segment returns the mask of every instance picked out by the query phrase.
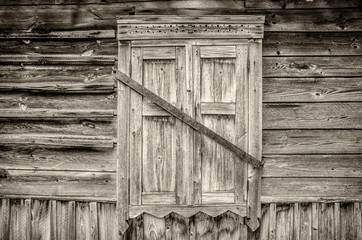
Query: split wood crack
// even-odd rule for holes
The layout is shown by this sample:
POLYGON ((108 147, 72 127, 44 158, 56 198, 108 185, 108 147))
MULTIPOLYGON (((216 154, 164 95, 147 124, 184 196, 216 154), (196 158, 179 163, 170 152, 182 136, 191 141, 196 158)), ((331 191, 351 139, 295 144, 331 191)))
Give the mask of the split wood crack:
POLYGON ((257 159, 238 147, 234 144, 199 122, 187 114, 177 108, 145 87, 134 80, 125 74, 116 69, 112 73, 115 78, 143 96, 147 98, 160 107, 169 113, 197 131, 202 134, 219 144, 223 147, 228 150, 241 160, 246 162, 250 164, 254 167, 258 169, 263 168, 264 162, 257 159))

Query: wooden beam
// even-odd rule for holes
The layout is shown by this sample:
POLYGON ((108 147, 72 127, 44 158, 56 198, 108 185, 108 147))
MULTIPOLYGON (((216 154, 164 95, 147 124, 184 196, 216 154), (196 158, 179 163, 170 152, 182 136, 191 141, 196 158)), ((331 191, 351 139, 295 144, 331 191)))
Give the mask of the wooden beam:
POLYGON ((245 161, 249 163, 256 168, 260 169, 263 165, 263 163, 257 159, 253 157, 229 141, 219 135, 210 129, 206 127, 194 119, 169 103, 163 99, 141 85, 123 73, 116 69, 114 73, 113 71, 113 76, 118 80, 122 82, 143 96, 149 99, 156 104, 168 112, 188 125, 197 131, 208 137, 228 150, 238 157, 241 160, 245 161))

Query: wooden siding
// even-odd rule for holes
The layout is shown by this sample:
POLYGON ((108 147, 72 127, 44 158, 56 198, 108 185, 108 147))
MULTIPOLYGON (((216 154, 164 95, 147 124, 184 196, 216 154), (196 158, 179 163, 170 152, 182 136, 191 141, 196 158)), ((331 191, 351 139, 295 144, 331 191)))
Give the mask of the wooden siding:
MULTIPOLYGON (((0 203, 0 211, 2 217, 0 221, 0 239, 65 239, 69 240, 76 239, 117 239, 115 204, 108 203, 71 201, 2 199, 0 203)), ((249 239, 261 240, 266 239, 272 240, 276 239, 280 240, 289 239, 318 240, 333 239, 354 240, 362 238, 362 203, 317 203, 263 204, 262 209, 261 227, 254 233, 249 233, 249 239)), ((171 212, 161 225, 156 222, 162 219, 150 218, 147 213, 129 221, 131 231, 121 239, 214 239, 237 239, 246 230, 245 226, 239 224, 245 220, 231 213, 226 213, 214 218, 202 213, 197 214, 190 218, 185 218, 171 212)))
MULTIPOLYGON (((266 163, 262 173, 262 198, 263 204, 261 226, 249 239, 355 239, 362 238, 361 214, 362 180, 362 112, 362 8, 360 0, 343 1, 331 0, 312 1, 232 0, 217 1, 211 0, 170 1, 108 0, 24 0, 18 1, 0 0, 0 197, 10 197, 22 200, 0 200, 0 239, 72 239, 75 235, 79 239, 115 239, 115 216, 115 203, 100 203, 115 201, 116 171, 115 147, 116 141, 116 84, 110 75, 112 67, 117 64, 116 15, 125 14, 255 14, 266 16, 265 35, 263 43, 263 157, 266 163), (24 200, 30 197, 44 200, 24 200), (86 200, 92 202, 79 202, 75 200, 86 200)), ((231 239, 243 233, 236 223, 239 219, 227 214, 214 218, 201 214, 185 219, 173 214, 163 219, 149 217, 132 220, 128 239, 186 239, 231 239)))

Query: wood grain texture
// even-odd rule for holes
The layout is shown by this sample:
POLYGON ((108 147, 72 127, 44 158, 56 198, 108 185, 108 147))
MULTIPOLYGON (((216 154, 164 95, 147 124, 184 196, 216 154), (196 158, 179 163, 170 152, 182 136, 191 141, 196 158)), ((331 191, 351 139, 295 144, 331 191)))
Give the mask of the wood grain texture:
POLYGON ((263 78, 263 101, 266 102, 331 102, 362 101, 362 80, 360 77, 352 78, 330 78, 263 78))
POLYGON ((360 155, 269 155, 264 155, 265 164, 261 174, 264 178, 269 177, 281 177, 285 178, 292 177, 347 177, 356 178, 361 177, 362 171, 362 156, 360 155))
POLYGON ((1 72, 0 87, 1 92, 13 90, 33 92, 72 93, 72 92, 77 93, 83 92, 87 93, 108 92, 114 92, 114 79, 108 74, 112 71, 109 66, 102 66, 60 65, 27 66, 5 65, 0 65, 1 72))
POLYGON ((76 239, 88 239, 86 240, 98 239, 98 222, 97 203, 95 202, 76 202, 75 211, 75 225, 76 239))
POLYGON ((50 240, 51 238, 51 231, 52 231, 50 223, 51 223, 51 206, 50 201, 42 200, 32 200, 32 214, 31 239, 46 239, 50 240))
POLYGON ((110 39, 115 38, 115 30, 111 29, 107 30, 100 30, 102 29, 94 30, 72 30, 68 31, 50 30, 49 29, 46 31, 41 31, 37 32, 37 31, 32 32, 22 31, 15 31, 9 32, 5 31, 0 33, 0 38, 7 39, 35 39, 39 38, 54 39, 89 39, 87 38, 96 39, 110 39))
POLYGON ((347 57, 263 57, 263 77, 334 77, 358 77, 362 75, 362 57, 358 56, 351 56, 347 57), (345 64, 340 64, 342 62, 345 64))
POLYGON ((362 149, 360 142, 361 130, 263 130, 263 154, 267 155, 268 154, 338 154, 361 153, 362 149))
POLYGON ((362 129, 362 110, 360 102, 349 102, 347 103, 269 103, 263 105, 263 129, 362 129))
POLYGON ((29 199, 24 199, 26 200, 11 200, 11 208, 7 210, 11 213, 10 214, 11 218, 9 223, 10 227, 9 234, 9 239, 31 239, 31 203, 29 199))
POLYGON ((41 198, 51 197, 85 199, 105 199, 114 200, 115 196, 114 188, 115 188, 115 173, 102 173, 54 171, 41 171, 19 170, 5 170, 6 174, 1 177, 0 195, 1 197, 13 195, 24 196, 37 196, 41 198))
POLYGON ((248 14, 258 14, 265 15, 265 32, 272 31, 282 32, 286 31, 291 32, 336 32, 341 31, 348 32, 361 31, 362 14, 359 8, 341 8, 337 9, 300 9, 286 10, 278 9, 274 10, 264 9, 247 9, 245 13, 248 14))
POLYGON ((0 146, 0 154, 1 168, 9 169, 28 170, 58 170, 103 171, 116 171, 115 162, 116 164, 115 149, 108 149, 100 148, 88 149, 62 148, 55 148, 43 146, 28 146, 15 145, 11 146, 0 146), (102 162, 98 160, 102 158, 102 162))
POLYGON ((331 32, 333 33, 315 32, 302 33, 296 32, 266 32, 263 41, 263 56, 299 56, 308 55, 319 56, 323 55, 330 56, 337 56, 341 55, 345 56, 352 55, 361 55, 362 50, 361 46, 362 32, 354 32, 347 34, 343 32, 331 32))
POLYGON ((262 202, 307 202, 312 200, 317 201, 338 201, 339 197, 353 201, 361 198, 361 192, 362 182, 361 178, 289 178, 287 182, 282 178, 264 178, 262 181, 262 202))
MULTIPOLYGON (((267 0, 246 0, 245 3, 246 8, 256 8, 269 9, 267 8, 276 9, 284 9, 307 8, 342 8, 346 7, 346 4, 340 1, 336 0, 329 0, 315 1, 317 2, 311 1, 307 1, 299 0, 293 1, 283 0, 279 1, 267 0)), ((348 7, 362 7, 362 5, 360 1, 356 0, 353 0, 348 2, 348 7)))

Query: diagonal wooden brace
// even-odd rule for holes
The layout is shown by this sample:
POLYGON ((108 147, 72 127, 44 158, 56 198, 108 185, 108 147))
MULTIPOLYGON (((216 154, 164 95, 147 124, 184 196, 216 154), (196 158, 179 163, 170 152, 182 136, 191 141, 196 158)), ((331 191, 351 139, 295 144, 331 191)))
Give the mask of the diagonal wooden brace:
POLYGON ((241 160, 246 162, 250 164, 254 167, 258 169, 262 168, 264 163, 255 158, 244 151, 229 141, 210 129, 205 126, 177 108, 151 91, 146 88, 125 74, 115 69, 113 75, 116 79, 122 82, 129 87, 143 96, 147 98, 157 105, 165 110, 175 117, 179 119, 197 131, 219 144, 232 153, 241 160))

